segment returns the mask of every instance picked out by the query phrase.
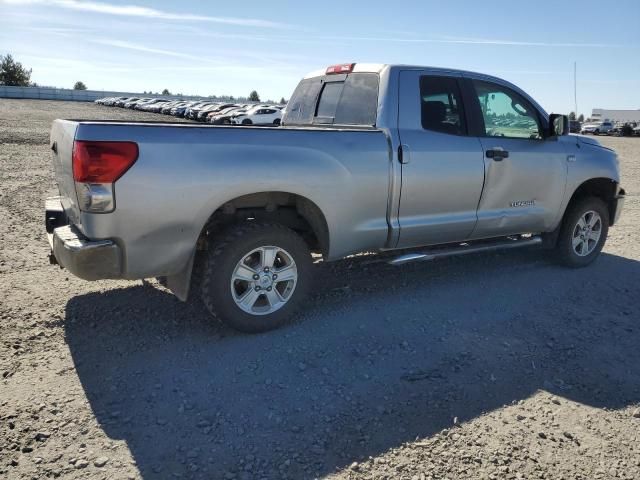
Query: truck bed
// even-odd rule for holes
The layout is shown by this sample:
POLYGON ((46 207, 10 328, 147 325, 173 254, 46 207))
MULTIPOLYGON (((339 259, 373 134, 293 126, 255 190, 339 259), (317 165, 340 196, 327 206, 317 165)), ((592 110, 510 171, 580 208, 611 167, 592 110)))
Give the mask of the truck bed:
POLYGON ((124 278, 138 278, 175 274, 190 258, 199 235, 211 215, 232 199, 259 192, 284 192, 306 198, 326 214, 329 238, 328 258, 338 258, 362 249, 383 247, 387 244, 391 162, 391 153, 386 134, 381 130, 369 128, 221 126, 165 122, 125 121, 56 120, 52 128, 51 145, 55 145, 54 164, 64 210, 73 225, 84 235, 92 240, 111 239, 123 248, 124 278), (115 212, 104 214, 81 212, 78 207, 72 169, 73 140, 92 141, 134 141, 139 147, 139 160, 114 184, 115 212))

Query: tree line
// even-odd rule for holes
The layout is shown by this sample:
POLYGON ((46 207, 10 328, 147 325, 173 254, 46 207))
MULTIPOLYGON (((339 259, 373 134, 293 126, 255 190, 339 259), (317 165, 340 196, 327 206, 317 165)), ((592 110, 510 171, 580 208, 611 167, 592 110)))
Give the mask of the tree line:
MULTIPOLYGON (((37 87, 38 85, 31 80, 32 69, 28 69, 19 62, 14 59, 10 53, 3 56, 0 54, 0 85, 27 87, 37 87)), ((256 102, 261 102, 260 97, 257 91, 252 90, 246 100, 256 102)), ((81 81, 76 81, 73 87, 74 90, 87 90, 86 84, 81 81)), ((235 100, 233 96, 227 96, 217 97, 215 98, 220 98, 224 100, 233 101, 235 100)), ((164 95, 172 95, 170 91, 165 88, 161 94, 164 95)), ((282 97, 279 103, 285 104, 286 100, 282 97)), ((275 103, 274 101, 268 100, 269 103, 275 103)), ((177 95, 182 97, 182 94, 177 95)))
POLYGON ((583 114, 580 114, 576 119, 576 113, 572 111, 569 114, 569 119, 574 121, 576 120, 582 123, 583 121, 584 123, 585 118, 583 114))

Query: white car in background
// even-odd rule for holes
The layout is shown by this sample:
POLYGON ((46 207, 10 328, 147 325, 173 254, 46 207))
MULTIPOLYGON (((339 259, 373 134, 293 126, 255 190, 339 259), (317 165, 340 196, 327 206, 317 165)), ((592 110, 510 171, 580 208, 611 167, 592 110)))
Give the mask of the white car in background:
POLYGON ((282 117, 282 111, 274 107, 266 105, 258 105, 241 114, 235 115, 230 119, 231 124, 242 125, 280 125, 282 117))
POLYGON ((596 135, 601 134, 608 134, 613 128, 613 123, 605 121, 606 122, 588 123, 582 126, 581 133, 584 134, 592 134, 596 135))

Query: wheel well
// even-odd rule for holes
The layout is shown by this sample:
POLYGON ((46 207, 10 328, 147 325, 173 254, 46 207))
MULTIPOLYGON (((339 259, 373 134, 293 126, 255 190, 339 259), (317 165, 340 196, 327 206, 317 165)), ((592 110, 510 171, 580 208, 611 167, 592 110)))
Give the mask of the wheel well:
POLYGON ((317 205, 306 198, 299 195, 283 192, 261 192, 238 197, 225 203, 210 216, 200 234, 197 245, 197 250, 206 250, 210 238, 231 224, 254 220, 278 223, 287 226, 302 236, 312 250, 326 256, 329 250, 329 233, 325 217, 317 205))
POLYGON ((613 180, 608 178, 595 178, 586 181, 583 183, 576 189, 571 198, 567 208, 576 202, 586 197, 597 197, 604 201, 607 206, 609 211, 610 223, 614 222, 615 210, 616 206, 615 199, 617 183, 613 180))

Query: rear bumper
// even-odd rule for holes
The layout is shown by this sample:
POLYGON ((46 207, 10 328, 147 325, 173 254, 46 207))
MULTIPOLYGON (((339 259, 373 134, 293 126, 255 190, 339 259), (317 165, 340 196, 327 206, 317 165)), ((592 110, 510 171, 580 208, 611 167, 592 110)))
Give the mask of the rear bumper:
POLYGON ((46 206, 46 222, 48 238, 51 248, 51 263, 56 263, 78 277, 87 280, 111 279, 122 278, 122 253, 119 246, 111 240, 89 240, 72 225, 64 224, 67 220, 57 196, 47 199, 46 206))

